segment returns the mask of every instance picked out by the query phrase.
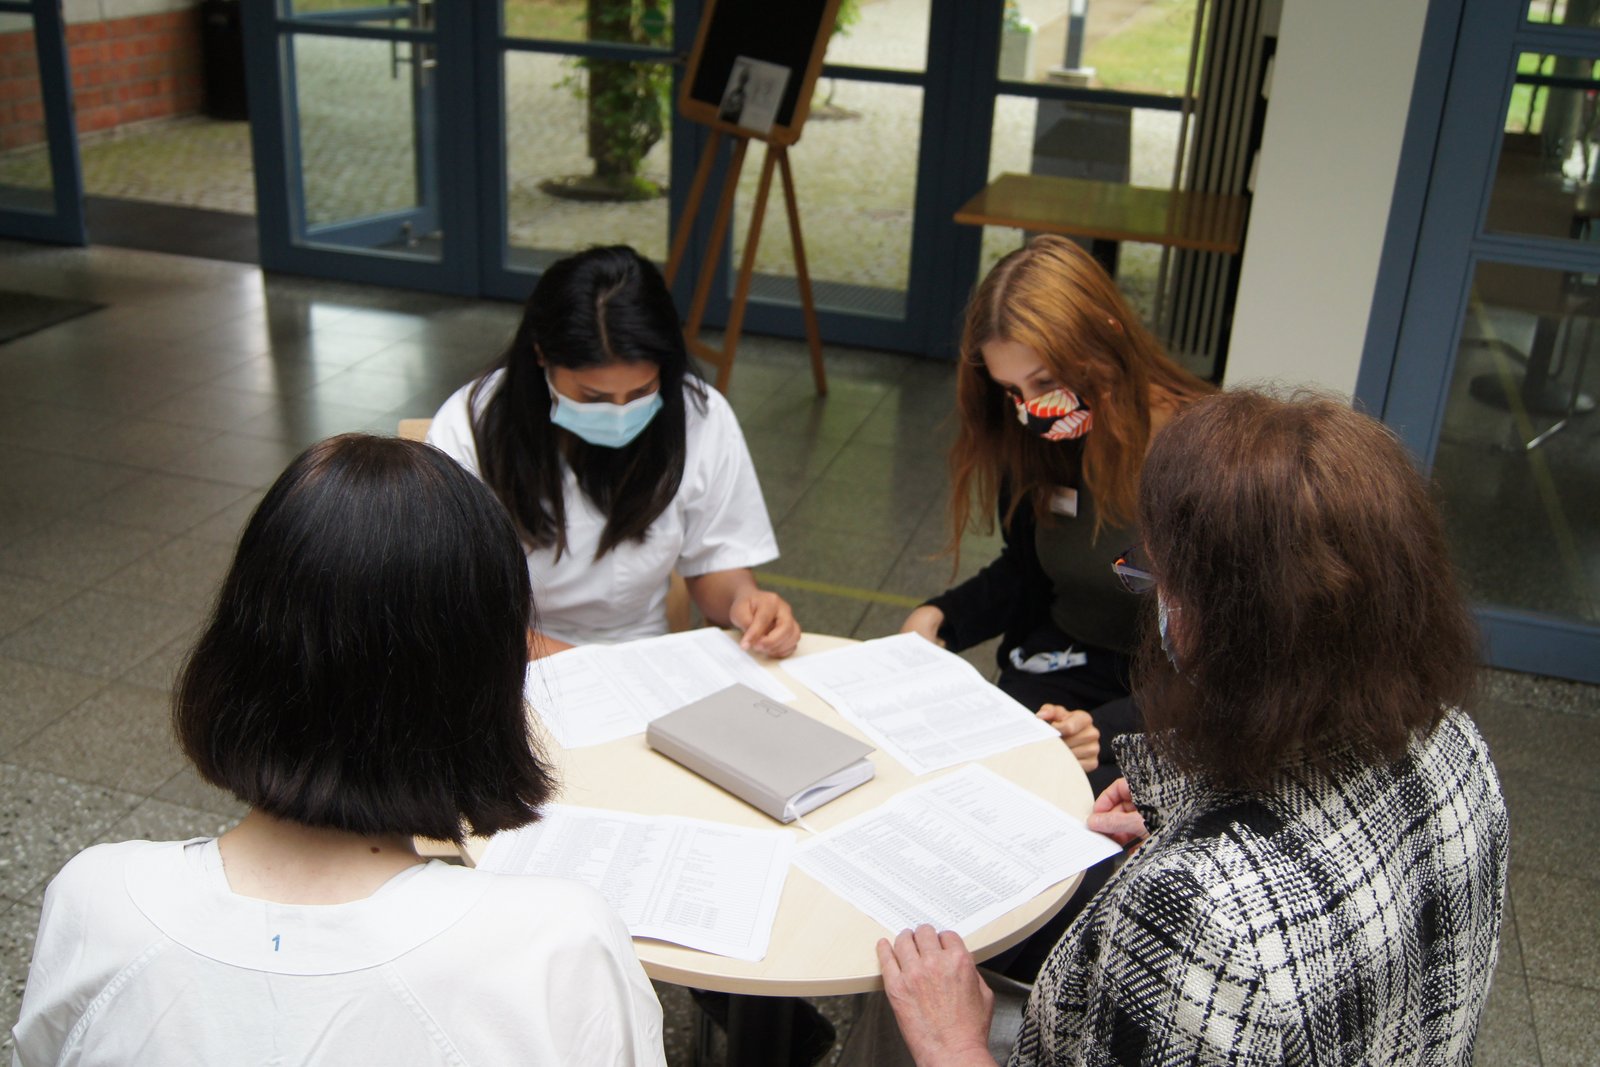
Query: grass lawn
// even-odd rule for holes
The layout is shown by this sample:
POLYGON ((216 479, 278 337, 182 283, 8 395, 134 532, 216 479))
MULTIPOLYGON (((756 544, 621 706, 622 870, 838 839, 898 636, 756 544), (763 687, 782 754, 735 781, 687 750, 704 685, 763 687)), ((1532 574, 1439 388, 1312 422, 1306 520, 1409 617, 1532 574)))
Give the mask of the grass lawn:
POLYGON ((1183 91, 1189 56, 1197 0, 1155 0, 1121 29, 1099 42, 1086 60, 1096 68, 1098 84, 1107 88, 1147 91, 1175 95, 1183 91))

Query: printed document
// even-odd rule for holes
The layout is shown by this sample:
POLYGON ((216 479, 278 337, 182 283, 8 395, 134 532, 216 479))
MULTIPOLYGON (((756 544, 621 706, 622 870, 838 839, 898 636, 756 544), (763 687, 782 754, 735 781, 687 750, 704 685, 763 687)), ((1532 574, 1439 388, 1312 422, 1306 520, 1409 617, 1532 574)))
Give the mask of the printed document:
POLYGON ((524 695, 563 748, 585 747, 644 732, 650 720, 739 682, 779 702, 792 702, 796 697, 725 632, 715 628, 701 629, 616 644, 582 646, 528 663, 524 695))
POLYGON ((764 958, 795 843, 790 831, 750 829, 676 816, 651 816, 564 805, 549 805, 539 823, 492 837, 478 865, 482 870, 569 878, 593 887, 617 911, 633 936, 657 939, 724 956, 756 962, 764 958))
POLYGON ((876 745, 918 775, 1050 738, 1059 741, 1059 733, 990 683, 964 659, 908 632, 786 661, 784 670, 833 706, 840 714, 865 732, 876 745))
POLYGON ((1120 851, 1116 844, 1048 802, 979 765, 971 765, 899 795, 884 804, 799 845, 795 865, 893 933, 925 923, 966 936, 1053 885, 1120 851))

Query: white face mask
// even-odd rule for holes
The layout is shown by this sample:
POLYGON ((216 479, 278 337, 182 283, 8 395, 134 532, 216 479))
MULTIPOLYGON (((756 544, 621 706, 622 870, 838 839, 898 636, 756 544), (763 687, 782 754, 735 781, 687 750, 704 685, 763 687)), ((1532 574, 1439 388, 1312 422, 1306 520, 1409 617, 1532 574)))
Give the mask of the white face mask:
POLYGON ((634 440, 648 425, 663 406, 659 388, 648 395, 623 404, 604 402, 579 402, 559 394, 546 372, 547 384, 552 400, 551 421, 589 443, 601 447, 620 448, 634 440))

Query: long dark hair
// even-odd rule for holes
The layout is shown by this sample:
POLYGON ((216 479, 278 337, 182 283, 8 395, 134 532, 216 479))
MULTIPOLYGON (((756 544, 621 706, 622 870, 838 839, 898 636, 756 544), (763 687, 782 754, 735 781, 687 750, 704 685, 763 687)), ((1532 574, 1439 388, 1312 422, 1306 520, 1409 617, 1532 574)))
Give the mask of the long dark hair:
POLYGON ((558 261, 545 270, 527 301, 518 330, 498 365, 503 371, 498 386, 479 408, 489 377, 480 378, 469 398, 476 449, 483 478, 518 523, 521 539, 534 548, 554 548, 558 558, 567 548, 562 459, 572 468, 582 491, 607 518, 596 553, 597 559, 625 541, 643 541, 651 524, 669 506, 681 483, 686 453, 686 390, 703 410, 705 388, 691 368, 676 310, 660 272, 629 246, 596 247, 558 261), (615 363, 653 363, 659 368, 662 409, 639 436, 620 449, 592 445, 550 422, 552 396, 539 356, 549 365, 577 370, 615 363))
POLYGON ((180 674, 173 697, 174 732, 201 776, 258 810, 297 823, 364 834, 402 833, 459 841, 464 821, 482 835, 535 821, 554 784, 530 737, 522 690, 532 609, 527 565, 509 518, 482 483, 430 445, 348 434, 312 446, 296 458, 268 491, 246 527, 208 623, 180 674))
POLYGON ((1282 400, 1252 392, 1202 398, 1181 411, 1156 435, 1143 469, 1139 518, 1153 573, 1168 604, 1174 606, 1181 675, 1148 639, 1137 660, 1135 686, 1150 734, 1182 767, 1226 788, 1268 788, 1291 766, 1328 767, 1351 756, 1369 764, 1394 760, 1469 694, 1477 673, 1477 631, 1458 587, 1437 510, 1402 444, 1386 427, 1335 399, 1303 396, 1282 400))

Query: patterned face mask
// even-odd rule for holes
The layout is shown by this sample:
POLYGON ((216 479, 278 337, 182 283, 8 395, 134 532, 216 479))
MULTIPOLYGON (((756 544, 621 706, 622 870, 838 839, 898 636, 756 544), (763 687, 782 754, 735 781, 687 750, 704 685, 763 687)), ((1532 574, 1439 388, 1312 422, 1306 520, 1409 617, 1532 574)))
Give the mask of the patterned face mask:
POLYGON ((1092 414, 1075 393, 1065 388, 1056 388, 1029 401, 1013 396, 1012 401, 1016 410, 1018 422, 1043 439, 1052 442, 1080 438, 1092 428, 1092 414))

